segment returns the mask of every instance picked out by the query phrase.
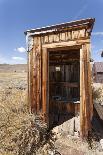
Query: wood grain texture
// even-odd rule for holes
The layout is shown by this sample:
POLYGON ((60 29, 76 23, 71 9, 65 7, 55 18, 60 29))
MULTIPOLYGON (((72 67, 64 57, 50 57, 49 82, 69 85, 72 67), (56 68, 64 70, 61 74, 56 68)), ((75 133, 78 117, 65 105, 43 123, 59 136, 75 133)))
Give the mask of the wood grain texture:
POLYGON ((31 53, 29 52, 27 56, 28 56, 28 61, 27 59, 28 67, 28 73, 27 78, 28 82, 27 80, 28 84, 28 104, 29 112, 31 112, 31 94, 30 89, 31 91, 30 80, 30 68, 31 70, 30 61, 30 57, 31 53))
POLYGON ((91 118, 93 114, 92 107, 92 96, 91 81, 90 66, 89 55, 88 46, 89 45, 85 44, 82 46, 81 55, 81 73, 80 80, 81 84, 80 89, 81 93, 79 94, 81 94, 80 109, 80 120, 81 126, 80 124, 81 128, 81 136, 83 137, 87 137, 88 135, 89 130, 90 132, 91 126, 91 118))
POLYGON ((47 114, 47 74, 48 76, 47 69, 47 49, 44 48, 42 51, 42 110, 44 118, 44 120, 47 120, 46 116, 47 114))

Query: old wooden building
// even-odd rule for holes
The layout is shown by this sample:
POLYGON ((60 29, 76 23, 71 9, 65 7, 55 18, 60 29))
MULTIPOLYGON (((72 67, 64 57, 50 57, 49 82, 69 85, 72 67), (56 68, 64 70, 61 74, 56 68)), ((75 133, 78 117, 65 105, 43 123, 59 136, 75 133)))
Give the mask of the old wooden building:
POLYGON ((85 19, 66 23, 55 25, 34 29, 29 30, 25 31, 27 43, 28 59, 28 99, 30 107, 32 113, 38 114, 42 114, 44 121, 46 121, 49 127, 53 127, 54 125, 59 124, 73 116, 80 114, 80 132, 81 136, 87 136, 89 131, 91 128, 91 121, 93 113, 92 95, 91 84, 91 79, 90 56, 90 37, 94 22, 94 19, 90 18, 89 19, 85 19))
POLYGON ((93 65, 93 78, 95 83, 103 83, 103 62, 95 62, 93 65))

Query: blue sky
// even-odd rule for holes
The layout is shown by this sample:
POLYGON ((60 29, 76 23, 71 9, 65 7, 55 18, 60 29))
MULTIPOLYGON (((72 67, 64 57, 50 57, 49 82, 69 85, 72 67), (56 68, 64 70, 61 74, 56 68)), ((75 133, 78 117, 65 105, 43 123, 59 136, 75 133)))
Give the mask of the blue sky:
POLYGON ((92 42, 92 58, 96 61, 103 61, 103 58, 100 57, 100 53, 103 48, 103 0, 0 0, 0 63, 8 63, 12 64, 17 63, 26 63, 25 39, 24 31, 28 29, 40 27, 48 25, 66 22, 74 20, 83 19, 81 18, 95 17, 96 21, 94 27, 91 40, 92 42))

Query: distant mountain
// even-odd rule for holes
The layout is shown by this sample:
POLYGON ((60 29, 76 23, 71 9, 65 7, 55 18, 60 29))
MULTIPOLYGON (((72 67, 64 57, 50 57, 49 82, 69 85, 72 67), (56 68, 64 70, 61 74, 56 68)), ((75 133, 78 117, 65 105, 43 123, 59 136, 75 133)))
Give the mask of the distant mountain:
POLYGON ((12 64, 14 65, 10 64, 0 64, 0 72, 27 72, 27 64, 12 64))

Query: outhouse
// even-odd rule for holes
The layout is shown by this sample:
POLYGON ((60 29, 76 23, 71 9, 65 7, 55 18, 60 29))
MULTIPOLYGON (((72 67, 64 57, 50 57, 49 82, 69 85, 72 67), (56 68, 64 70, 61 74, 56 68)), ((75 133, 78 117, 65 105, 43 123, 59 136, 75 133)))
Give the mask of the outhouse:
POLYGON ((93 26, 95 20, 92 18, 84 19, 55 25, 34 29, 28 30, 25 32, 26 36, 28 57, 28 100, 31 112, 37 114, 41 114, 44 120, 50 128, 63 122, 76 115, 80 114, 80 132, 81 136, 87 136, 91 128, 91 123, 93 112, 92 90, 91 85, 91 74, 90 57, 91 51, 90 38, 93 26))

